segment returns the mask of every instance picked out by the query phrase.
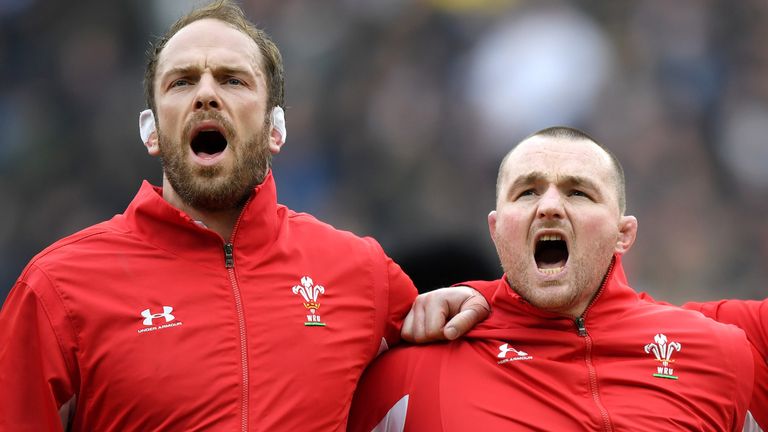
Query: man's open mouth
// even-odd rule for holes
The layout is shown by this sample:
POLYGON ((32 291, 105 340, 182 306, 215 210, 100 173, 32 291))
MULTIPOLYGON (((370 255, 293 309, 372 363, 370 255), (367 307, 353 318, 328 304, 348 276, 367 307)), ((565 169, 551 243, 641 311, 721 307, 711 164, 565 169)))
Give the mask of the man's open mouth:
POLYGON ((207 130, 202 130, 198 132, 192 137, 191 144, 192 151, 199 157, 206 159, 211 159, 223 152, 227 146, 227 140, 223 133, 216 129, 211 129, 207 130))
POLYGON ((540 271, 545 274, 553 275, 562 271, 568 259, 569 255, 567 244, 559 234, 544 234, 537 240, 535 248, 534 257, 537 266, 540 271))

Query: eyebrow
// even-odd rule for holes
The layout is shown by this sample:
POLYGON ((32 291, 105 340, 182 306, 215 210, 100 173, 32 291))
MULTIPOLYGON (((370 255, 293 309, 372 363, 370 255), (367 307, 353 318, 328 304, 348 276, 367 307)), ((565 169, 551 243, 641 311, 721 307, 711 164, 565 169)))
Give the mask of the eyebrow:
MULTIPOLYGON (((539 171, 533 171, 516 177, 509 187, 509 191, 515 190, 524 186, 533 184, 539 181, 546 179, 547 175, 543 172, 539 171)), ((599 189, 593 181, 585 177, 572 175, 562 175, 557 178, 556 184, 560 185, 579 186, 588 188, 594 191, 599 191, 599 189)))
POLYGON ((535 171, 516 177, 515 180, 509 185, 509 190, 513 190, 521 187, 527 185, 533 184, 538 180, 542 179, 546 177, 543 172, 535 171))
POLYGON ((567 175, 561 177, 561 183, 573 186, 578 186, 590 189, 594 191, 598 191, 600 190, 597 185, 591 180, 585 177, 579 176, 575 176, 567 175))
MULTIPOLYGON (((229 66, 218 66, 211 68, 213 74, 218 76, 223 75, 246 75, 254 77, 257 77, 261 75, 261 71, 257 69, 253 70, 247 70, 246 68, 242 68, 229 66)), ((170 76, 179 76, 196 75, 200 74, 202 68, 196 65, 190 65, 186 66, 180 66, 172 68, 162 74, 162 78, 164 79, 170 76)))

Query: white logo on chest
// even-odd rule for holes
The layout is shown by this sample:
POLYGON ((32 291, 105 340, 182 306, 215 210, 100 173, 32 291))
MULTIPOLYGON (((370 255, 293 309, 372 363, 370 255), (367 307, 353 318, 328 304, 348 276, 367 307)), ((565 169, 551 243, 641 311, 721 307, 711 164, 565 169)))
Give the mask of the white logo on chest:
POLYGON ((512 347, 508 343, 504 343, 498 347, 499 352, 496 356, 500 359, 497 364, 503 364, 512 361, 528 360, 532 360, 534 357, 523 351, 518 350, 512 347), (511 353, 514 353, 514 355, 510 357, 507 356, 511 353))
POLYGON ((171 306, 163 306, 162 312, 158 313, 152 313, 150 309, 148 308, 140 312, 140 315, 144 318, 142 323, 145 327, 137 330, 138 333, 144 333, 181 325, 184 324, 180 321, 177 321, 175 315, 172 314, 174 308, 171 306), (164 320, 159 325, 155 325, 155 320, 164 320))
POLYGON ((150 309, 146 309, 141 312, 141 315, 145 318, 143 322, 144 326, 149 326, 153 325, 153 320, 156 319, 165 318, 165 322, 170 322, 175 320, 175 316, 171 314, 173 307, 169 306, 163 306, 163 312, 161 313, 151 314, 150 309))

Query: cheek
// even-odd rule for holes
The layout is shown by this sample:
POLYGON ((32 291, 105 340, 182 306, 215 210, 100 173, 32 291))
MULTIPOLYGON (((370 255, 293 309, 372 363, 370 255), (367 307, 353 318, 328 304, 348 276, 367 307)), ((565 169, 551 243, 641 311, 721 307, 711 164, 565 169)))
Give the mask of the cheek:
POLYGON ((584 219, 581 224, 582 230, 582 235, 589 239, 591 244, 595 245, 614 244, 618 237, 618 233, 617 222, 611 218, 603 215, 584 219))
POLYGON ((509 208, 512 206, 506 206, 497 212, 497 225, 501 225, 509 229, 517 228, 530 221, 530 217, 528 216, 528 212, 515 208, 509 208))
POLYGON ((180 120, 180 111, 176 105, 164 104, 166 105, 158 105, 157 110, 157 123, 162 130, 166 131, 166 134, 171 133, 179 128, 180 120))
POLYGON ((521 237, 524 237, 528 230, 527 219, 519 214, 508 211, 502 211, 497 214, 497 216, 495 235, 499 238, 505 239, 508 242, 513 240, 515 241, 519 241, 521 237))

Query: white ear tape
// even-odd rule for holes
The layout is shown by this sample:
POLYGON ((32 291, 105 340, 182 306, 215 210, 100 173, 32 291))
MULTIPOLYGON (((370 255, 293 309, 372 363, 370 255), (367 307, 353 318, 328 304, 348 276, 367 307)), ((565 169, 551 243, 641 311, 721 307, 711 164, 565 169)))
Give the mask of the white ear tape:
POLYGON ((146 109, 140 113, 139 118, 139 126, 140 136, 143 143, 147 143, 152 132, 155 132, 155 121, 153 113, 150 109, 146 109))
POLYGON ((287 136, 287 132, 284 112, 283 108, 279 106, 275 106, 272 110, 270 116, 270 120, 273 127, 277 129, 280 133, 282 137, 283 143, 285 143, 287 136))

